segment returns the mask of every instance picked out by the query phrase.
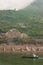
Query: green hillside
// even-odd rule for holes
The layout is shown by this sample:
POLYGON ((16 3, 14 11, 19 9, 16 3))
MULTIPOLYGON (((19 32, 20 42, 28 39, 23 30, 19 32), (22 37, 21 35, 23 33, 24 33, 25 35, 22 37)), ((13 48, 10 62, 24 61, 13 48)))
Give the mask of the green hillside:
POLYGON ((37 1, 33 3, 29 6, 26 8, 22 10, 17 11, 13 10, 0 10, 0 32, 6 32, 11 29, 15 28, 19 30, 21 32, 23 32, 29 35, 35 35, 33 36, 39 35, 43 35, 43 0, 37 0, 37 1))

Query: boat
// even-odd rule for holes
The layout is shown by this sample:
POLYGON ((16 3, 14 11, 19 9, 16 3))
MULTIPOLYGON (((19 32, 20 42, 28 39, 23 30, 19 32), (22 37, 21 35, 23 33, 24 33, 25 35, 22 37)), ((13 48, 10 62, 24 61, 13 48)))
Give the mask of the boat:
POLYGON ((27 58, 34 59, 38 59, 38 55, 34 54, 31 55, 33 56, 23 55, 22 58, 27 58))

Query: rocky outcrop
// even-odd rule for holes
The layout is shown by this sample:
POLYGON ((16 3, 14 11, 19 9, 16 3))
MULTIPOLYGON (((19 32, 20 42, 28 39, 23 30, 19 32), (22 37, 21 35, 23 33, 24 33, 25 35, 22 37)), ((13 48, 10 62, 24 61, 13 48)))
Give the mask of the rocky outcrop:
POLYGON ((20 33, 21 34, 18 30, 14 29, 10 30, 9 31, 5 33, 5 35, 7 38, 11 38, 20 37, 20 33))
POLYGON ((27 34, 23 33, 19 36, 23 39, 25 39, 29 38, 27 34))
POLYGON ((24 37, 24 39, 28 38, 28 35, 24 33, 19 32, 17 29, 11 29, 11 30, 5 33, 5 36, 8 38, 14 38, 19 37, 23 39, 24 37))

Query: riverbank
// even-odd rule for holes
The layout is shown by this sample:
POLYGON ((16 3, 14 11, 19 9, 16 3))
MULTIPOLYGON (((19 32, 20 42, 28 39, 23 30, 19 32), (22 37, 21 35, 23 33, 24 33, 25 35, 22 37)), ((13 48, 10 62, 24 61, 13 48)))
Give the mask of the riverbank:
POLYGON ((41 45, 36 45, 30 44, 18 45, 10 44, 8 45, 4 44, 0 44, 0 53, 27 53, 31 54, 34 53, 39 54, 43 54, 43 46, 41 45))

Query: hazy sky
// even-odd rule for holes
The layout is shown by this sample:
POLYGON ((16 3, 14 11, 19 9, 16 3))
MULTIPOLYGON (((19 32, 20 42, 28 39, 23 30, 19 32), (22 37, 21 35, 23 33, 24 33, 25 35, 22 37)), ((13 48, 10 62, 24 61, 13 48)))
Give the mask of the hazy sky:
POLYGON ((18 9, 16 10, 22 9, 29 5, 33 2, 35 1, 33 0, 0 0, 0 10, 6 9, 4 10, 8 9, 6 10, 11 9, 18 9))

